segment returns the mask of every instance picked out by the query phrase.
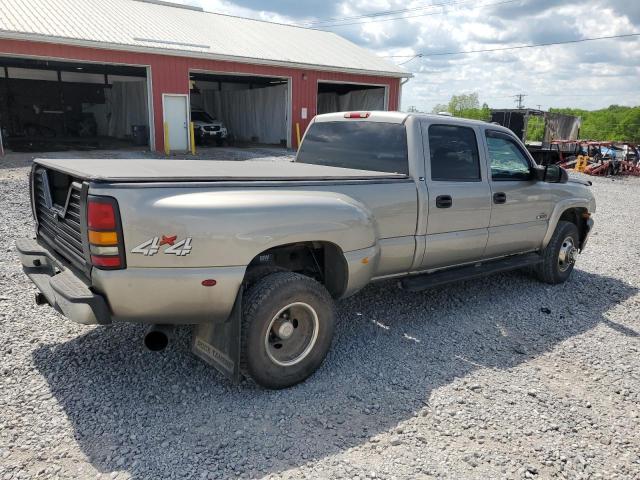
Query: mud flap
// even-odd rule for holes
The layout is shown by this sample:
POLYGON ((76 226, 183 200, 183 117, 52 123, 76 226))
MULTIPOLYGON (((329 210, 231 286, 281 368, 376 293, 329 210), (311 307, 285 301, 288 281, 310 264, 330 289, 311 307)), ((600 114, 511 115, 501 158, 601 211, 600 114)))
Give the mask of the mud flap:
POLYGON ((241 344, 242 306, 243 286, 238 292, 231 314, 225 322, 214 322, 198 325, 193 329, 192 352, 197 356, 215 368, 235 384, 239 383, 241 379, 240 364, 241 344))

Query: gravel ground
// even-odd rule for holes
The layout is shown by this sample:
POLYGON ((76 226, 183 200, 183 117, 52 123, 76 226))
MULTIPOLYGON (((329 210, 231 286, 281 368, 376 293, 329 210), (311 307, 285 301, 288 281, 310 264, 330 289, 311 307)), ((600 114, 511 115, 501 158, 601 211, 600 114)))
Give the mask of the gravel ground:
POLYGON ((14 238, 33 234, 27 198, 26 162, 15 161, 0 169, 0 233, 4 253, 0 259, 0 479, 25 478, 349 478, 353 479, 492 478, 640 478, 640 252, 637 226, 640 222, 640 179, 593 179, 599 206, 594 234, 569 283, 552 287, 538 283, 523 273, 512 273, 416 294, 400 291, 391 283, 376 284, 338 305, 339 320, 333 348, 321 370, 304 384, 282 392, 264 391, 248 383, 235 387, 188 353, 189 329, 180 330, 177 341, 161 355, 143 351, 140 326, 87 327, 71 324, 49 308, 33 305, 33 288, 22 272, 12 247, 14 238))

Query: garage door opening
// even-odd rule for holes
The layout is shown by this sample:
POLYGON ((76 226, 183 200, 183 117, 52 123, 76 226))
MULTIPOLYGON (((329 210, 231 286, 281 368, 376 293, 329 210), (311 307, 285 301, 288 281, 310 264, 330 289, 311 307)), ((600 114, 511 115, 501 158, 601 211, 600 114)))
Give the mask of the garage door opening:
POLYGON ((386 86, 345 83, 318 82, 318 92, 317 113, 321 114, 346 111, 374 111, 387 110, 387 93, 386 86))
POLYGON ((142 67, 50 61, 7 57, 0 57, 0 127, 5 149, 20 152, 46 152, 72 150, 100 150, 138 147, 148 149, 151 139, 147 78, 147 69, 142 67))
POLYGON ((276 145, 286 147, 290 146, 290 94, 289 81, 285 78, 230 75, 193 72, 190 74, 191 88, 190 93, 191 119, 194 124, 196 143, 240 146, 247 145, 276 145))

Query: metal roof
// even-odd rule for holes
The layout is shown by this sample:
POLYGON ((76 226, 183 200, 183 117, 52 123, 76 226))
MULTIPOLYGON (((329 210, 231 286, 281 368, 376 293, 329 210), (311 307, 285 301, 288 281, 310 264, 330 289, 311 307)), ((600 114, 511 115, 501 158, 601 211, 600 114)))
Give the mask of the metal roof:
POLYGON ((145 52, 251 63, 400 77, 412 76, 403 69, 334 33, 318 30, 206 12, 202 10, 169 5, 165 2, 132 0, 0 0, 0 38, 8 38, 131 51, 145 52))

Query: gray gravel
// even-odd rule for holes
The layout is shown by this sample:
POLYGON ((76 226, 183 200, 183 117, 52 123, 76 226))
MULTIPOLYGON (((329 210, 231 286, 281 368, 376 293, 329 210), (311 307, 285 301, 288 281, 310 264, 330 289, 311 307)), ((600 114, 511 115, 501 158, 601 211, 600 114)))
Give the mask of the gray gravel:
POLYGON ((235 387, 188 353, 189 329, 181 330, 175 343, 162 355, 143 351, 140 326, 86 327, 72 324, 48 308, 33 305, 33 289, 22 272, 12 246, 14 238, 32 234, 26 184, 27 168, 15 160, 12 168, 0 168, 0 236, 4 253, 0 258, 0 479, 25 478, 360 478, 478 478, 640 478, 640 252, 637 227, 640 223, 640 179, 592 179, 599 204, 595 233, 570 282, 554 287, 540 284, 523 273, 512 273, 417 294, 400 291, 391 283, 377 284, 338 305, 339 320, 333 349, 321 370, 303 385, 281 392, 264 391, 248 383, 235 387))

